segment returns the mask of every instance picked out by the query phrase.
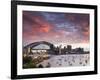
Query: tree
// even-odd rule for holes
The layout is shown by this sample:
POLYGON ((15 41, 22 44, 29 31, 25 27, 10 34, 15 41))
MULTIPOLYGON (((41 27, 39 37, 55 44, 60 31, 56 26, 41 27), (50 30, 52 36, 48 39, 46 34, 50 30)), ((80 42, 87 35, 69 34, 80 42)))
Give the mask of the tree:
POLYGON ((37 67, 42 68, 43 68, 43 66, 41 64, 37 67))
POLYGON ((32 62, 32 58, 27 56, 25 57, 23 57, 23 64, 29 63, 32 62))

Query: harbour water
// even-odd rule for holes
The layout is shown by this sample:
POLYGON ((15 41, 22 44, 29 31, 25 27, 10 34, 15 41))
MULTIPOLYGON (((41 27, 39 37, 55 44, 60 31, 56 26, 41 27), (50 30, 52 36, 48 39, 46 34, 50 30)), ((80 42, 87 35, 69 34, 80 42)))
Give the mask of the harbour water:
POLYGON ((63 67, 76 66, 85 66, 89 65, 90 61, 90 54, 67 54, 65 55, 51 55, 49 59, 43 61, 38 64, 37 65, 37 66, 42 65, 44 68, 49 66, 50 67, 63 67))

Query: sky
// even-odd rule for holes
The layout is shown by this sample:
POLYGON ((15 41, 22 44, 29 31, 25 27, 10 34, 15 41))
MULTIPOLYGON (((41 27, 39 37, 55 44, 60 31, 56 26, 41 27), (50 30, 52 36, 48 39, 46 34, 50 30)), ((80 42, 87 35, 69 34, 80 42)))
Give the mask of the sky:
POLYGON ((58 46, 59 45, 66 46, 68 44, 73 44, 74 48, 76 46, 81 46, 85 47, 89 46, 89 30, 90 32, 89 28, 90 24, 89 26, 89 14, 83 13, 66 13, 52 12, 48 12, 32 11, 23 11, 23 44, 24 46, 34 42, 41 41, 46 41, 58 46))

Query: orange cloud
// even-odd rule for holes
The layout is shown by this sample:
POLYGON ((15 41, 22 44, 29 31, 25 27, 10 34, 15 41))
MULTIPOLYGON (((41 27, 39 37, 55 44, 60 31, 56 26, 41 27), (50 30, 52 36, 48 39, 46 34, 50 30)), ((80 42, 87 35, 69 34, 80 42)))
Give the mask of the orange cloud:
POLYGON ((49 27, 44 27, 43 26, 42 31, 47 33, 47 31, 48 33, 50 29, 49 28, 49 27))
POLYGON ((83 35, 87 36, 88 38, 90 34, 90 32, 89 27, 84 27, 83 35))

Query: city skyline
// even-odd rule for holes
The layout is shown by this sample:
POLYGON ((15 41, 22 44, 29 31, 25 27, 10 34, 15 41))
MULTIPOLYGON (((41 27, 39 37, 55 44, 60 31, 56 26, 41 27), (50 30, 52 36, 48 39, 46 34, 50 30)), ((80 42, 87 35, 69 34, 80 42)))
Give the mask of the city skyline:
POLYGON ((23 11, 23 44, 24 46, 30 43, 36 42, 39 41, 47 41, 53 43, 55 45, 62 45, 62 46, 71 44, 71 45, 83 47, 89 47, 89 14, 70 13, 66 13, 50 12, 45 12, 29 11, 23 11))

